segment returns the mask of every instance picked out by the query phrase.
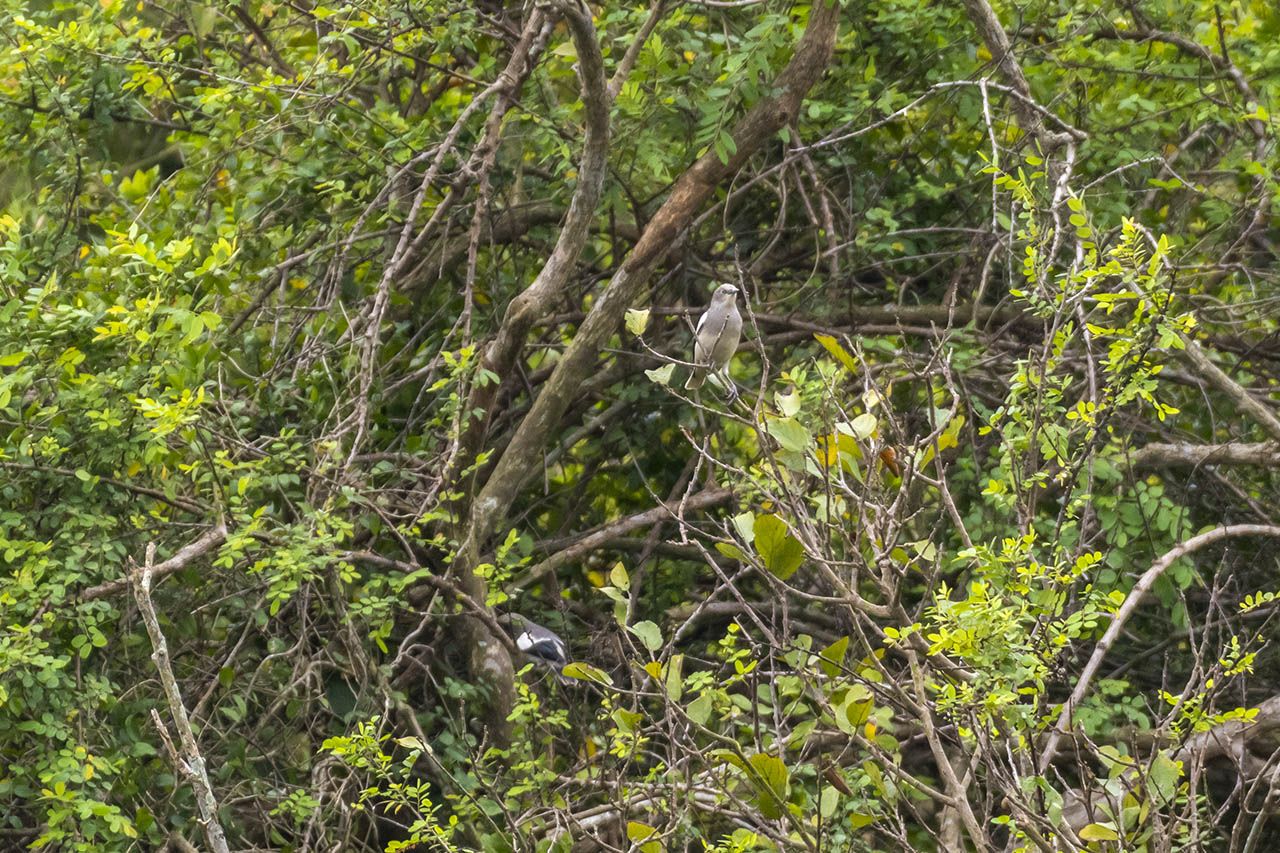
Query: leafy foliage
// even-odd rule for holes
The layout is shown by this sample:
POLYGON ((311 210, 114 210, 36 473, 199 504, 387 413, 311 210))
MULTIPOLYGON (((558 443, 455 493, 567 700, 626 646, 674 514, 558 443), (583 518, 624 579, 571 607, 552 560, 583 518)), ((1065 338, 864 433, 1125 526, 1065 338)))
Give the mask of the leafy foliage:
POLYGON ((578 843, 647 850, 1267 849, 1270 778, 1220 761, 1211 734, 1249 751, 1275 729, 1275 548, 1251 532, 1180 552, 1193 535, 1227 525, 1272 526, 1277 513, 1277 366, 1275 69, 1280 61, 1280 18, 1268 3, 1163 1, 1105 7, 1051 0, 995 5, 1026 89, 1010 76, 969 3, 842 4, 827 73, 775 135, 742 137, 740 125, 789 78, 780 77, 823 7, 807 4, 604 4, 588 9, 612 90, 608 165, 583 249, 503 357, 505 335, 571 218, 591 97, 567 2, 526 7, 425 1, 0 3, 0 608, 0 839, 37 850, 134 850, 202 840, 193 786, 166 746, 169 708, 124 579, 151 542, 170 560, 153 594, 233 848, 568 850, 578 843), (718 280, 743 286, 746 341, 730 366, 740 402, 710 386, 687 397, 688 327, 718 280), (515 488, 494 537, 473 534, 474 503, 540 395, 564 393, 567 415, 548 426, 535 476, 515 488), (565 392, 551 381, 630 255, 662 253, 645 296, 565 392), (566 638, 574 661, 554 678, 541 666, 489 667, 512 652, 490 632, 505 612, 526 613, 566 638), (646 241, 683 175, 746 157, 680 233, 646 241), (229 532, 208 557, 184 558, 182 548, 222 521, 229 532), (1103 666, 1073 703, 1087 659, 1103 666))

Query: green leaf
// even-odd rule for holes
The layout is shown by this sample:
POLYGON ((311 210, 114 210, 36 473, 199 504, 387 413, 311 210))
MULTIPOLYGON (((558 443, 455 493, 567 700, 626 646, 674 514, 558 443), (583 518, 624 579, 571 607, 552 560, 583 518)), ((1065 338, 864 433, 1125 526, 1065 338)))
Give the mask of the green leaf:
POLYGON ((609 578, 612 585, 623 591, 629 590, 629 577, 625 568, 621 562, 617 562, 611 570, 609 578))
POLYGON ((797 392, 791 391, 790 393, 784 394, 779 392, 774 394, 775 404, 785 417, 792 417, 800 411, 801 405, 801 397, 797 392))
POLYGON ((759 794, 758 803, 761 813, 772 820, 783 816, 785 805, 790 793, 790 776, 788 768, 780 758, 762 753, 749 757, 748 762, 758 778, 751 779, 759 794))
POLYGON ((669 385, 671 377, 675 367, 675 363, 669 363, 658 368, 645 370, 646 376, 655 383, 664 386, 669 385))
POLYGON ((576 661, 567 664, 562 670, 562 675, 570 678, 608 685, 612 685, 612 680, 608 674, 597 668, 584 662, 576 661))
POLYGON ((619 730, 627 734, 633 734, 643 719, 643 715, 639 713, 630 711, 622 708, 617 708, 612 712, 611 717, 619 730))
POLYGON ((775 514, 756 517, 754 527, 754 545, 766 568, 775 576, 784 581, 793 575, 803 562, 804 550, 800 542, 790 533, 785 522, 775 514))
POLYGON ((792 452, 804 452, 812 442, 812 438, 808 430, 801 424, 792 418, 773 418, 768 421, 767 427, 768 431, 778 442, 783 449, 792 452))
POLYGON ((649 838, 658 833, 654 827, 635 821, 629 821, 627 825, 627 839, 633 842, 639 842, 649 838))
POLYGON ((874 433, 877 427, 878 422, 875 416, 869 413, 865 413, 855 418, 852 422, 847 425, 849 430, 854 437, 860 440, 865 440, 870 438, 874 433))
POLYGON ((832 702, 836 726, 845 734, 854 734, 869 718, 874 706, 873 696, 868 688, 861 684, 855 684, 850 687, 837 693, 832 702))
POLYGON ((712 696, 709 690, 702 693, 687 707, 686 712, 691 720, 698 725, 705 725, 709 718, 712 710, 713 704, 712 696))
POLYGON ((21 364, 30 354, 26 350, 6 355, 0 357, 0 367, 12 367, 21 364))
POLYGON ((683 668, 684 654, 674 654, 667 665, 666 680, 665 684, 668 696, 673 702, 678 702, 683 694, 683 668))
POLYGON ((633 335, 638 337, 643 335, 646 330, 649 321, 650 311, 647 309, 630 309, 626 312, 625 319, 626 329, 633 335))
POLYGON ((424 743, 419 738, 411 736, 400 737, 395 739, 396 743, 404 748, 421 752, 428 752, 430 751, 424 743))
POLYGON ((662 647, 663 641, 660 628, 654 622, 646 620, 629 627, 628 631, 637 637, 650 652, 655 652, 662 647))
POLYGON ((1121 839, 1113 824, 1108 823, 1091 823, 1082 828, 1079 833, 1081 839, 1087 841, 1115 841, 1121 839))
POLYGON ((1182 763, 1172 759, 1163 753, 1158 753, 1152 761, 1149 773, 1149 778, 1159 798, 1165 801, 1172 801, 1177 791, 1179 781, 1182 775, 1182 763))
POLYGON ((835 677, 840 673, 850 640, 848 636, 844 636, 821 650, 819 664, 824 673, 829 677, 835 677))
POLYGON ((745 560, 745 554, 735 545, 718 541, 715 545, 716 550, 723 555, 731 559, 741 561, 745 560))
POLYGON ((846 369, 853 373, 858 372, 858 365, 856 361, 834 336, 823 334, 814 334, 815 339, 846 369))
POLYGON ((819 814, 823 820, 829 820, 834 813, 839 801, 839 791, 830 785, 822 789, 819 810, 819 814))

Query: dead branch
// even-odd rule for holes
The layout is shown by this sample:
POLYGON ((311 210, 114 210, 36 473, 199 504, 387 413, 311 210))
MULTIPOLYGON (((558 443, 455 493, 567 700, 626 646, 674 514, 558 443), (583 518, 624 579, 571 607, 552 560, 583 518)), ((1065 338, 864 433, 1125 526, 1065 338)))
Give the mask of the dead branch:
MULTIPOLYGON (((170 661, 165 637, 161 630, 150 592, 154 571, 155 543, 149 543, 146 549, 144 565, 140 568, 131 560, 130 581, 138 607, 153 646, 153 657, 165 694, 174 726, 178 732, 182 756, 176 769, 189 779, 193 786, 204 832, 210 847, 215 853, 230 853, 225 834, 218 820, 216 800, 205 768, 205 764, 192 728, 170 661)), ((183 553, 195 553, 194 546, 210 537, 207 533, 201 540, 186 548, 168 562, 173 563, 183 553)))
MULTIPOLYGON (((157 580, 181 570, 195 560, 221 545, 226 540, 227 528, 224 521, 216 525, 196 540, 183 547, 169 559, 150 567, 149 577, 157 580)), ((116 595, 129 589, 133 578, 127 577, 119 580, 105 582, 85 590, 80 596, 80 601, 91 601, 116 595)))

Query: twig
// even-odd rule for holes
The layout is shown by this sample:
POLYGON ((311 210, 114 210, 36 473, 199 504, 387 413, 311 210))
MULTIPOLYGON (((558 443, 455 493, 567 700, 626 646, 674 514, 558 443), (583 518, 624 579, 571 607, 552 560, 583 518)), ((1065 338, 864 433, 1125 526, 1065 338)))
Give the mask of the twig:
POLYGON ((667 0, 653 0, 650 7, 649 16, 633 38, 624 55, 607 85, 607 96, 610 101, 614 101, 629 77, 641 51, 666 11, 667 0))
MULTIPOLYGON (((155 543, 149 543, 146 550, 144 565, 140 568, 131 560, 130 579, 137 604, 153 646, 152 658, 156 665, 181 745, 182 759, 177 765, 177 769, 190 780, 195 791, 203 829, 210 848, 216 853, 230 853, 226 838, 217 816, 217 803, 205 769, 205 764, 193 731, 170 662, 166 640, 161 630, 150 594, 150 588, 154 571, 155 543)), ((153 710, 154 718, 167 744, 168 736, 157 712, 153 710)), ((190 552, 194 546, 189 546, 167 562, 172 564, 185 552, 190 552)), ((226 528, 219 525, 224 535, 226 528)))

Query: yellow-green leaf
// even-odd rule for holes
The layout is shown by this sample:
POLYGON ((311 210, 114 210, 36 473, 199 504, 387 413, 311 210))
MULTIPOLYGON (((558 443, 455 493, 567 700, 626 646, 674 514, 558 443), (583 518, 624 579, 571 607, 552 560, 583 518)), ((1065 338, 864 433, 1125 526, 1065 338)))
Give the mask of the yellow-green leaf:
POLYGON ((590 681, 608 685, 612 685, 612 681, 609 675, 601 670, 587 663, 575 661, 569 663, 562 669, 561 674, 567 677, 579 680, 590 681))
POLYGON ((754 529, 754 546, 766 568, 770 573, 784 581, 794 574, 803 562, 804 552, 802 545, 789 531, 784 521, 776 515, 763 515, 755 518, 754 529))
POLYGON ((1079 833, 1081 839, 1087 841, 1114 841, 1119 840, 1120 836, 1112 824, 1108 823, 1091 823, 1082 828, 1079 833))
POLYGON ((792 418, 773 418, 768 421, 767 427, 768 431, 777 441, 784 450, 797 453, 806 451, 813 440, 809 432, 802 424, 792 418))
POLYGON ((662 647, 663 642, 660 628, 652 621, 645 620, 629 627, 628 630, 639 639, 648 651, 654 652, 662 647))
POLYGON ((851 372, 857 372, 858 368, 857 362, 839 342, 835 337, 824 334, 815 334, 815 339, 843 366, 851 372))
POLYGON ((644 371, 649 379, 657 384, 665 386, 669 384, 675 366, 674 363, 669 363, 658 368, 644 371))
POLYGON ((844 636, 820 651, 819 665, 828 677, 834 677, 838 675, 842 666, 850 640, 848 636, 844 636))
POLYGON ((625 319, 626 329, 632 334, 638 337, 643 335, 648 325, 650 313, 648 309, 630 309, 626 312, 625 319))

